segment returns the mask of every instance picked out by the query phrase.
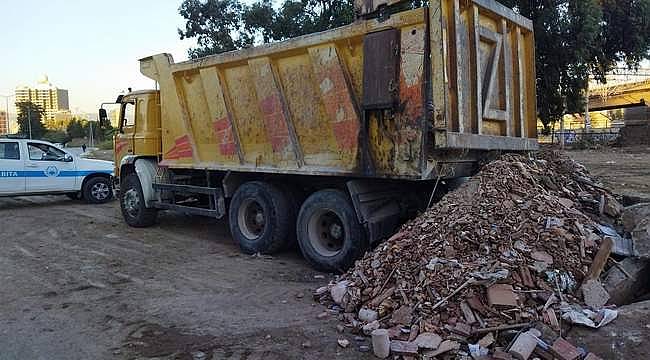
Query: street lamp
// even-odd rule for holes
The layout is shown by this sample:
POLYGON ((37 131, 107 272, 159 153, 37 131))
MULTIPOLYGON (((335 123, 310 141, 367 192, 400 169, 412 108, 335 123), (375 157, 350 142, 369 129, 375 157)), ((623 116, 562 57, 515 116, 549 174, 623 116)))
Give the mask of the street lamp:
POLYGON ((14 97, 16 96, 14 95, 0 95, 0 97, 4 97, 6 101, 6 110, 7 132, 8 134, 10 130, 9 111, 9 98, 14 97))

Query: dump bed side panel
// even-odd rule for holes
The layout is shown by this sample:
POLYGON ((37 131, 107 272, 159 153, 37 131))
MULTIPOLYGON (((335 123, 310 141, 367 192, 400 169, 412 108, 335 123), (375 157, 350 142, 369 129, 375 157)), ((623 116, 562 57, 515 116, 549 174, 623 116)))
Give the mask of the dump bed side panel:
POLYGON ((490 150, 527 150, 536 148, 536 107, 533 28, 531 22, 495 1, 487 0, 440 0, 431 5, 439 7, 440 13, 432 12, 432 75, 434 87, 434 102, 437 108, 434 120, 436 131, 436 147, 490 150), (445 79, 445 87, 436 86, 441 78, 445 79), (439 32, 433 26, 439 26, 443 30, 439 32), (440 116, 444 105, 444 117, 440 116))
MULTIPOLYGON (((143 61, 142 72, 160 82, 163 131, 163 164, 167 166, 286 173, 348 175, 411 178, 420 178, 421 144, 425 135, 423 117, 424 52, 426 11, 421 8, 393 15, 385 21, 360 20, 346 27, 281 42, 176 64, 166 55, 157 55, 143 61), (364 81, 375 75, 364 71, 364 42, 368 34, 383 31, 396 31, 396 47, 388 49, 400 72, 383 90, 397 94, 394 104, 387 104, 386 110, 394 114, 387 118, 380 118, 369 113, 379 109, 365 109, 362 100, 364 81), (371 172, 363 167, 370 163, 371 172), (372 122, 372 129, 363 124, 372 122)), ((383 58, 389 55, 384 53, 371 53, 373 57, 383 58)))

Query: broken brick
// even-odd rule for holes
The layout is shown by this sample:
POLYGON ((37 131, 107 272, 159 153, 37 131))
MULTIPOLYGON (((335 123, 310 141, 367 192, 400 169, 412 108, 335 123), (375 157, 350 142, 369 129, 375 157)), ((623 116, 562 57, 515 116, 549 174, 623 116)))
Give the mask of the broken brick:
POLYGON ((488 303, 492 306, 517 306, 517 296, 514 292, 512 286, 507 284, 495 284, 487 288, 488 303))
POLYGON ((581 354, 579 350, 574 346, 570 343, 562 338, 556 339, 551 348, 552 352, 558 357, 562 360, 573 360, 579 358, 581 354))

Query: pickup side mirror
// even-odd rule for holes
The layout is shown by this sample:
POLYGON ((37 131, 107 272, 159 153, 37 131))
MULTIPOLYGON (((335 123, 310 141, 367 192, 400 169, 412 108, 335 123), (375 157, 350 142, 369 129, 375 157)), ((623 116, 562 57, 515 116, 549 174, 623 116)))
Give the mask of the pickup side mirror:
POLYGON ((64 156, 64 162, 73 162, 73 158, 72 155, 66 153, 64 156))

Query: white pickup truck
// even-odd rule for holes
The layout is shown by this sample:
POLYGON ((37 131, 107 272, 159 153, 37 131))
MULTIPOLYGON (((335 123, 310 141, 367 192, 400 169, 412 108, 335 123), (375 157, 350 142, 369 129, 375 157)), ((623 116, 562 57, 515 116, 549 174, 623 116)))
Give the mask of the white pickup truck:
POLYGON ((55 194, 65 194, 72 198, 81 198, 90 203, 104 203, 112 199, 113 195, 112 180, 114 169, 113 163, 109 161, 93 160, 76 157, 48 142, 36 140, 7 138, 0 138, 0 196, 13 196, 55 194))

